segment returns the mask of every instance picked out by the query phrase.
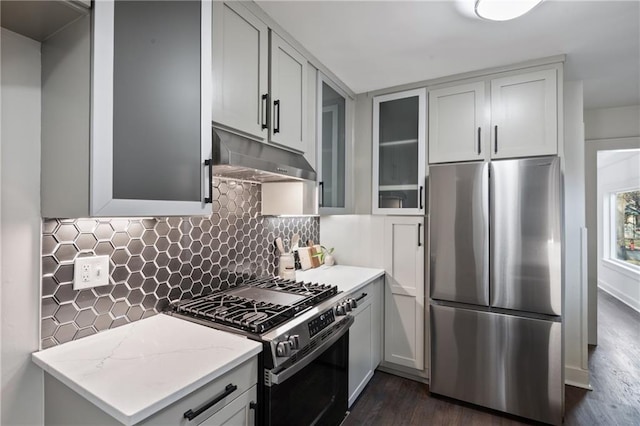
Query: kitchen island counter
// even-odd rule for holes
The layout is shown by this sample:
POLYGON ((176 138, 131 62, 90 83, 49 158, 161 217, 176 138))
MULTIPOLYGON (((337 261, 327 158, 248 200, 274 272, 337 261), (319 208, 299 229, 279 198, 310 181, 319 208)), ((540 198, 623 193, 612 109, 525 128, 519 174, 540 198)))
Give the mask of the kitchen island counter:
POLYGON ((33 361, 49 374, 125 425, 136 424, 223 375, 261 352, 262 344, 233 334, 224 332, 166 315, 161 314, 32 354, 33 361))
POLYGON ((339 291, 345 293, 352 293, 360 289, 382 276, 386 272, 382 269, 358 267, 352 266, 338 265, 328 266, 324 265, 317 268, 296 272, 296 280, 300 281, 324 284, 336 285, 339 291))

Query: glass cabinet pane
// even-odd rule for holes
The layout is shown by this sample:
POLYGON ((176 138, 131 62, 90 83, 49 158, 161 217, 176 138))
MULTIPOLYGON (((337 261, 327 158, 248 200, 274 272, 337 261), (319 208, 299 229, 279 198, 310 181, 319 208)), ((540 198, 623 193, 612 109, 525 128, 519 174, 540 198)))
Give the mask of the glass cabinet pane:
POLYGON ((321 207, 340 208, 345 208, 345 167, 346 145, 345 140, 346 134, 345 123, 346 113, 345 109, 346 99, 323 81, 322 85, 321 152, 321 176, 320 197, 321 207))
POLYGON ((419 178, 419 96, 413 96, 380 103, 379 116, 379 161, 378 204, 379 208, 418 208, 419 190, 418 186, 419 178))
POLYGON ((116 1, 114 7, 113 123, 113 197, 117 199, 198 201, 202 198, 201 181, 201 3, 196 1, 116 1))

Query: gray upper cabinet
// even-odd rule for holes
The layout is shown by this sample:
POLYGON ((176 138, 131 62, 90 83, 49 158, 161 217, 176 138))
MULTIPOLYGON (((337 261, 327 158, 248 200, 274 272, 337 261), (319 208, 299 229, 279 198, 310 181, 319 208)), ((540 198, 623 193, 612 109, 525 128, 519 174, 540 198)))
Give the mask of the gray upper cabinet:
POLYGON ((386 95, 376 96, 373 101, 373 183, 372 188, 373 214, 400 214, 425 215, 426 157, 425 151, 426 127, 426 89, 422 88, 386 95))
POLYGON ((214 31, 213 36, 213 125, 263 141, 273 143, 302 153, 306 152, 307 92, 307 60, 240 2, 213 2, 214 31))
POLYGON ((489 134, 485 116, 485 82, 482 81, 455 86, 429 90, 429 163, 437 163, 488 159, 488 147, 486 142, 489 134))
POLYGON ((350 132, 346 131, 351 126, 351 99, 322 73, 318 72, 317 101, 317 145, 318 149, 317 166, 319 193, 318 198, 320 214, 345 214, 349 212, 351 207, 348 203, 351 198, 352 181, 349 166, 352 153, 350 132))
POLYGON ((307 60, 272 30, 270 49, 270 68, 271 118, 270 141, 300 152, 305 152, 307 95, 306 91, 307 75, 307 60))
POLYGON ((273 143, 303 153, 307 150, 307 60, 240 2, 213 2, 213 125, 262 141, 273 143))
POLYGON ((555 155, 558 151, 558 101, 561 96, 556 77, 561 67, 555 64, 554 68, 525 72, 519 71, 490 75, 478 81, 429 89, 429 163, 439 163, 550 155, 555 155))
POLYGON ((239 3, 213 2, 213 124, 231 128, 261 140, 266 140, 268 136, 267 112, 268 108, 268 63, 269 33, 267 25, 260 20, 239 3))
POLYGON ((211 93, 211 2, 153 1, 143 2, 101 1, 95 3, 91 33, 88 22, 73 24, 43 44, 43 152, 51 153, 51 157, 43 155, 42 213, 46 217, 199 215, 211 213, 211 205, 204 201, 209 195, 210 181, 206 160, 211 158, 211 98, 205 94, 211 93), (64 119, 68 127, 56 122, 61 110, 78 105, 91 111, 89 119, 84 115, 64 119))

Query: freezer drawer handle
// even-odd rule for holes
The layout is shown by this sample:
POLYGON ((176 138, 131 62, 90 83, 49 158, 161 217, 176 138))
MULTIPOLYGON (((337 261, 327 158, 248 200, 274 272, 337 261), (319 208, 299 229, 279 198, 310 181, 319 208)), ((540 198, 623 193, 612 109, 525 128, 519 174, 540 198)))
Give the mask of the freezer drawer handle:
POLYGON ((477 134, 478 132, 478 140, 477 144, 478 150, 478 155, 482 154, 481 153, 481 127, 478 127, 477 134))
POLYGON ((191 421, 198 416, 237 390, 237 386, 230 383, 226 387, 224 391, 219 395, 210 401, 198 408, 194 411, 190 409, 184 413, 184 417, 190 421, 191 421))
POLYGON ((418 247, 422 246, 421 239, 421 230, 422 224, 420 223, 418 223, 418 247))
POLYGON ((496 154, 498 151, 498 125, 495 125, 494 130, 494 148, 496 154))

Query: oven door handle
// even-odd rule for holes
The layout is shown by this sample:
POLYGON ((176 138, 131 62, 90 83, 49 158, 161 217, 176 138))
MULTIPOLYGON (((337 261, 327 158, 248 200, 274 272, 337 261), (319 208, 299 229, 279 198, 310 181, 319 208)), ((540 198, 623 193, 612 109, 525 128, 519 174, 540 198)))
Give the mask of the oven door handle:
POLYGON ((331 337, 322 343, 302 359, 283 371, 276 374, 269 372, 271 384, 281 384, 307 366, 323 353, 325 350, 336 342, 346 334, 349 328, 354 323, 354 319, 351 315, 347 315, 339 330, 334 333, 331 337))

